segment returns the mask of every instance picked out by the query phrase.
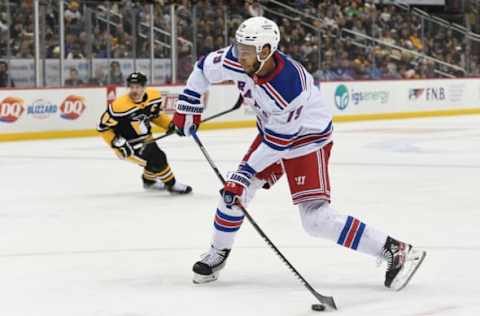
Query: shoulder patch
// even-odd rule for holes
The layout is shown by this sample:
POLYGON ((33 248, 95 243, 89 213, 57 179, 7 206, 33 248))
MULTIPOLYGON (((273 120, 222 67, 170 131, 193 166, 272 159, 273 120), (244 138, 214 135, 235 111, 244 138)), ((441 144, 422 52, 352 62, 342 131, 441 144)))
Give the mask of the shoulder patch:
POLYGON ((240 73, 245 73, 242 66, 241 65, 238 61, 238 59, 234 56, 233 51, 233 46, 230 46, 224 58, 223 63, 223 67, 229 70, 231 70, 240 73))
POLYGON ((285 65, 281 72, 276 77, 262 85, 264 89, 271 98, 283 108, 284 108, 306 89, 306 78, 305 71, 301 65, 290 59, 282 56, 285 60, 285 65))

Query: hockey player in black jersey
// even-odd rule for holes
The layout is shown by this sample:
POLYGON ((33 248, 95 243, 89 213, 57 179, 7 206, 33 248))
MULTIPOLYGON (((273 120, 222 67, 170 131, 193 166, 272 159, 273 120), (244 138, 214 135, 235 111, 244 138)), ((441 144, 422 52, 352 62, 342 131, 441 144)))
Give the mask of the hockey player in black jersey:
POLYGON ((124 159, 137 164, 144 168, 142 177, 143 187, 147 190, 166 190, 171 193, 186 194, 192 191, 191 187, 177 181, 168 163, 166 155, 155 142, 142 145, 145 141, 152 139, 151 124, 152 123, 168 131, 170 124, 170 117, 162 111, 162 98, 160 92, 153 88, 146 87, 147 78, 143 73, 135 72, 127 77, 128 93, 117 98, 102 115, 98 126, 98 130, 105 141, 115 152, 120 159, 124 159))

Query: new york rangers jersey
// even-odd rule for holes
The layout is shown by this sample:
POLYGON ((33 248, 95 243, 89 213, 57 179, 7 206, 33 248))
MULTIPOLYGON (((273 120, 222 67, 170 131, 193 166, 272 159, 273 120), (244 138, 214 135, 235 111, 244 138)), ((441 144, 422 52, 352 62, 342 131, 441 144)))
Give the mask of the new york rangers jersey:
POLYGON ((262 143, 251 155, 247 162, 254 170, 258 172, 281 159, 297 157, 315 151, 331 141, 333 127, 332 122, 332 110, 324 101, 320 90, 314 83, 313 77, 308 73, 302 65, 278 51, 272 55, 276 63, 276 69, 267 77, 249 76, 243 69, 235 55, 233 47, 229 47, 210 53, 198 61, 189 77, 185 88, 179 98, 179 102, 198 106, 200 102, 200 97, 208 88, 210 84, 229 80, 234 81, 244 99, 244 103, 249 106, 255 111, 257 120, 257 127, 262 138, 262 143))

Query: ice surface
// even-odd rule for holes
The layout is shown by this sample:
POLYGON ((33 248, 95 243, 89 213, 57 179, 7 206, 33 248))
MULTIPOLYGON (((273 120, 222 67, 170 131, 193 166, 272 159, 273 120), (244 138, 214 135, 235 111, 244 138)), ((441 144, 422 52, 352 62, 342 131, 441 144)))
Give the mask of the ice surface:
MULTIPOLYGON (((141 186, 139 167, 116 159, 100 138, 56 140, 0 144, 0 316, 66 316, 283 315, 319 315, 309 309, 316 302, 265 244, 248 223, 243 225, 228 263, 218 282, 199 286, 191 283, 191 266, 208 247, 211 235, 212 220, 218 197, 219 182, 192 140, 173 136, 160 143, 167 153, 178 179, 193 186, 195 194, 180 197, 144 192, 141 186)), ((383 287, 384 268, 377 268, 375 259, 308 236, 303 232, 297 210, 291 203, 287 185, 284 179, 269 191, 261 191, 249 208, 254 218, 294 265, 321 294, 334 296, 339 307, 338 315, 418 315, 480 315, 480 277, 478 271, 480 256, 479 224, 480 220, 480 116, 465 117, 337 124, 331 167, 334 207, 342 212, 351 214, 401 239, 412 242, 428 251, 428 256, 409 286, 401 292, 392 292, 383 287)), ((203 132, 199 134, 220 169, 226 171, 234 168, 254 137, 255 129, 203 132)))

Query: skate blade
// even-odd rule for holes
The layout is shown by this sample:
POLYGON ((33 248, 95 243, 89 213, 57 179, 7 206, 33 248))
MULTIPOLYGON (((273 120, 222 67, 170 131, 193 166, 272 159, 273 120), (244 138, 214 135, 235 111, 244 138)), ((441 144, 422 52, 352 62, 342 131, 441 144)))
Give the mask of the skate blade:
POLYGON ((219 273, 217 272, 214 273, 210 275, 202 275, 195 273, 194 274, 193 279, 193 283, 196 284, 201 284, 213 282, 217 280, 218 278, 219 273))
POLYGON ((396 291, 399 291, 406 287, 409 282, 412 278, 420 266, 423 262, 426 256, 426 251, 418 251, 418 254, 411 254, 414 256, 412 257, 410 266, 407 271, 402 271, 401 273, 403 277, 399 278, 397 278, 392 283, 391 288, 396 291))
POLYGON ((167 190, 167 188, 165 187, 161 188, 157 187, 153 187, 143 186, 145 192, 151 192, 155 193, 158 192, 166 192, 167 190))
POLYGON ((166 190, 172 195, 185 195, 190 194, 194 191, 190 188, 184 191, 166 190))

